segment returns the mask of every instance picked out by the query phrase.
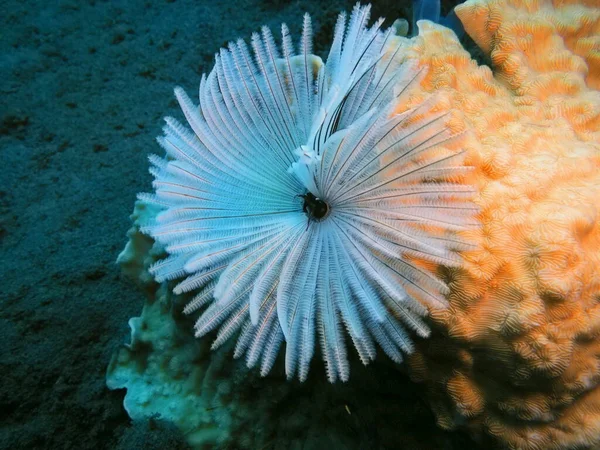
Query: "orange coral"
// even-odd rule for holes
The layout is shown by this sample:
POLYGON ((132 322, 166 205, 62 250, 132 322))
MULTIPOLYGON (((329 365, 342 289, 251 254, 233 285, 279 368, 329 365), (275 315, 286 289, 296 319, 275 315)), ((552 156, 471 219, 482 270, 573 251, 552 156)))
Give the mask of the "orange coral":
MULTIPOLYGON (((421 342, 409 362, 413 378, 427 383, 439 424, 448 429, 465 422, 475 433, 484 431, 514 449, 566 449, 581 446, 600 447, 600 91, 600 9, 592 8, 596 1, 472 0, 456 8, 466 30, 490 57, 495 71, 474 63, 451 31, 428 22, 420 22, 420 36, 407 43, 411 57, 431 67, 420 92, 414 95, 415 104, 434 91, 440 92, 449 108, 459 112, 462 121, 453 120, 453 126, 466 130, 462 144, 474 169, 470 181, 477 189, 481 228, 469 234, 476 248, 464 253, 465 263, 461 269, 437 268, 451 288, 449 309, 430 311, 435 330, 429 340, 421 342)), ((399 105, 399 112, 411 105, 399 105)))

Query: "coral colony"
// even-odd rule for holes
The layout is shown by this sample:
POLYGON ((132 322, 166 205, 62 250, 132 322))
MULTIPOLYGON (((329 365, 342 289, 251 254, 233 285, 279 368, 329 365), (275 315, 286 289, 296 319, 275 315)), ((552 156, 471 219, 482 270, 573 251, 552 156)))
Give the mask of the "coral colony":
POLYGON ((402 352, 410 352, 413 346, 405 327, 424 337, 430 332, 421 317, 427 313, 426 305, 444 306, 447 286, 414 259, 452 266, 459 261, 456 251, 466 246, 453 232, 469 226, 474 207, 467 202, 471 188, 451 181, 465 171, 461 153, 437 150, 454 136, 445 126, 446 112, 429 113, 436 105, 435 98, 398 115, 391 112, 427 71, 404 61, 402 45, 391 29, 381 31, 382 18, 368 28, 370 6, 356 6, 349 20, 341 13, 336 25, 333 42, 326 63, 312 53, 311 18, 305 14, 302 37, 296 50, 286 26, 282 24, 279 48, 268 27, 252 36, 251 48, 241 39, 218 53, 214 69, 201 80, 199 108, 179 87, 174 91, 191 129, 168 117, 164 136, 157 139, 168 155, 164 158, 151 156, 155 193, 139 197, 163 208, 153 223, 141 230, 166 247, 169 256, 150 268, 157 281, 180 279, 173 292, 199 291, 184 310, 189 313, 209 304, 194 326, 199 337, 219 327, 215 348, 240 331, 234 356, 246 355, 248 367, 260 363, 263 375, 270 370, 284 340, 286 375, 306 379, 317 335, 330 382, 350 377, 344 333, 348 333, 363 363, 374 360, 377 344, 395 361, 402 362, 402 352))

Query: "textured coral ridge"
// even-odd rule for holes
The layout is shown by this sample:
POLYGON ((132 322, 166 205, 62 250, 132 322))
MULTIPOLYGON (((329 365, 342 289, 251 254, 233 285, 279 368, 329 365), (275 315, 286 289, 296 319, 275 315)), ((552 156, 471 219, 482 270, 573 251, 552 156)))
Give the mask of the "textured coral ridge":
POLYGON ((448 108, 461 111, 465 119, 455 127, 469 129, 464 142, 468 164, 475 166, 471 182, 477 187, 482 228, 468 233, 477 249, 463 253, 466 262, 459 270, 440 267, 450 288, 448 309, 431 312, 434 329, 429 340, 420 343, 409 361, 414 380, 427 382, 439 424, 446 428, 467 424, 475 433, 486 432, 513 449, 564 449, 600 446, 600 106, 598 56, 600 33, 600 12, 591 2, 469 1, 456 9, 468 32, 493 61, 493 71, 472 61, 450 30, 422 21, 419 36, 409 43, 412 56, 432 68, 422 83, 423 97, 434 90, 444 94, 448 108))
POLYGON ((282 25, 280 48, 267 27, 252 36, 253 55, 242 39, 217 54, 215 67, 200 83, 200 106, 194 105, 181 88, 175 92, 191 130, 169 117, 160 142, 168 156, 151 156, 154 194, 141 194, 139 198, 162 209, 142 230, 166 248, 168 256, 150 268, 157 282, 176 280, 175 294, 196 293, 184 311, 193 312, 208 305, 194 326, 198 337, 218 329, 215 348, 237 335, 236 357, 246 356, 248 367, 260 365, 262 375, 269 372, 284 341, 286 375, 305 381, 318 338, 329 381, 349 379, 346 342, 351 342, 365 365, 374 359, 377 345, 397 363, 413 348, 406 327, 424 338, 430 332, 422 319, 428 305, 445 306, 448 289, 433 272, 412 261, 416 258, 447 266, 461 264, 456 251, 469 247, 456 233, 473 225, 472 187, 460 183, 468 169, 456 144, 457 136, 448 125, 451 117, 432 96, 399 114, 391 114, 397 104, 402 104, 426 72, 401 58, 403 45, 394 35, 395 29, 381 30, 382 18, 368 28, 370 7, 356 6, 350 18, 340 14, 327 62, 311 54, 311 19, 306 15, 297 55, 286 25, 282 25))

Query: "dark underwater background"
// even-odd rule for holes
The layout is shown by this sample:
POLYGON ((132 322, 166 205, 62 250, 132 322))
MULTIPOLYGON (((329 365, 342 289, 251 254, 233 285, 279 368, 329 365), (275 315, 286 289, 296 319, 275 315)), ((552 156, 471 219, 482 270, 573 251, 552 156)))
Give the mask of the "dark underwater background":
MULTIPOLYGON (((119 1, 13 1, 0 2, 0 147, 2 167, 0 175, 0 449, 188 449, 184 436, 174 427, 158 418, 133 423, 123 408, 124 391, 109 391, 104 378, 111 355, 129 339, 128 319, 139 314, 145 298, 131 282, 121 277, 115 259, 125 244, 136 194, 150 188, 147 154, 161 151, 155 141, 167 114, 183 119, 171 91, 177 84, 193 95, 197 90, 201 74, 212 69, 214 53, 232 39, 247 38, 264 23, 276 31, 284 21, 297 37, 304 12, 309 12, 313 20, 316 53, 323 54, 330 44, 335 21, 340 10, 351 11, 354 1, 201 0, 119 1)), ((474 442, 463 432, 445 432, 438 428, 426 402, 423 389, 400 372, 394 372, 395 394, 381 396, 380 408, 357 413, 352 432, 379 434, 390 428, 400 437, 393 446, 375 443, 370 448, 467 450, 492 447, 474 442), (386 402, 403 405, 402 414, 386 414, 386 402)), ((372 17, 387 16, 387 26, 400 16, 411 21, 411 1, 375 1, 372 17)), ((327 450, 350 447, 328 443, 327 450)), ((443 14, 453 7, 452 2, 442 5, 443 14)), ((361 386, 362 395, 369 395, 369 387, 361 386)), ((352 380, 342 388, 352 392, 352 380)), ((294 408, 293 399, 284 407, 294 408)))

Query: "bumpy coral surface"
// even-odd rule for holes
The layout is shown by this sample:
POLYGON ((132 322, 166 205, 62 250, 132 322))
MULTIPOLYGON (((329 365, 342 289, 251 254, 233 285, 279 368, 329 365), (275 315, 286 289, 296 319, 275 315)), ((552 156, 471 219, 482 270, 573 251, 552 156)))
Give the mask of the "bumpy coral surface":
MULTIPOLYGON (((493 71, 472 61, 450 30, 422 21, 419 36, 409 43, 414 58, 432 67, 414 102, 434 91, 444 93, 448 108, 462 112, 462 119, 454 125, 465 130, 464 144, 468 163, 476 168, 470 181, 477 187, 482 228, 469 236, 478 248, 464 253, 465 264, 458 270, 439 267, 451 289, 448 310, 431 312, 435 329, 430 340, 421 343, 409 362, 413 379, 427 383, 439 424, 447 429, 465 424, 477 433, 486 432, 513 449, 564 449, 600 446, 600 98, 599 86, 600 10, 593 8, 595 2, 493 0, 467 2, 456 9, 467 31, 491 59, 493 71)), ((399 112, 410 105, 398 105, 399 112)))

